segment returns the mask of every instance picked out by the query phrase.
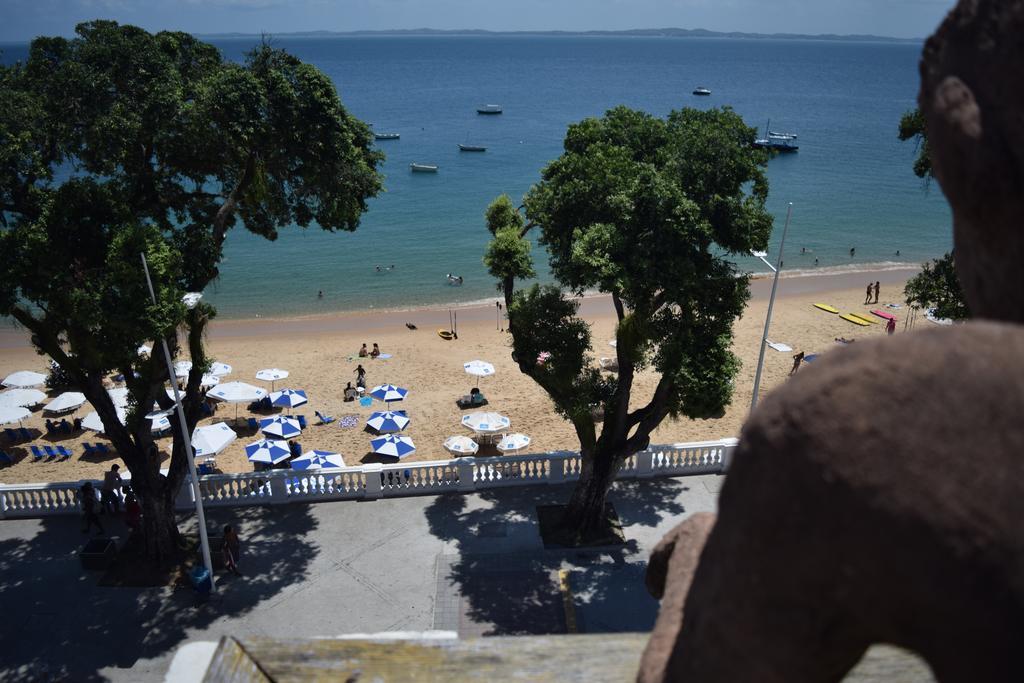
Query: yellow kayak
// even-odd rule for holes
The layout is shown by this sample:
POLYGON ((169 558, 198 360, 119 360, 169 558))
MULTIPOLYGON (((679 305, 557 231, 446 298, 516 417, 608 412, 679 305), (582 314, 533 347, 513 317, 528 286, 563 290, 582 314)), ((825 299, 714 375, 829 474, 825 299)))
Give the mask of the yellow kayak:
POLYGON ((854 315, 848 314, 843 314, 838 317, 860 326, 868 326, 869 324, 862 319, 854 315))
POLYGON ((814 303, 813 306, 819 309, 830 313, 837 314, 839 313, 839 310, 827 304, 821 303, 814 303))

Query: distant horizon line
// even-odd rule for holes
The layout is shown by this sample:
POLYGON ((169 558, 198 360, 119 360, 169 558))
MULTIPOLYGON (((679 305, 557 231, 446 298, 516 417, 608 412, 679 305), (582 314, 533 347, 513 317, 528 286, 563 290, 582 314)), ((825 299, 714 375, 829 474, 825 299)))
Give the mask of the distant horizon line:
POLYGON ((429 36, 433 35, 466 36, 601 36, 690 38, 739 38, 743 39, 804 40, 864 42, 923 43, 925 38, 905 38, 867 34, 840 34, 830 33, 814 34, 792 33, 763 33, 732 31, 714 31, 706 29, 671 28, 659 28, 608 30, 524 30, 452 29, 417 28, 413 29, 372 29, 344 31, 322 30, 254 33, 250 32, 227 32, 195 33, 201 37, 240 38, 265 36, 298 37, 384 36, 429 36))

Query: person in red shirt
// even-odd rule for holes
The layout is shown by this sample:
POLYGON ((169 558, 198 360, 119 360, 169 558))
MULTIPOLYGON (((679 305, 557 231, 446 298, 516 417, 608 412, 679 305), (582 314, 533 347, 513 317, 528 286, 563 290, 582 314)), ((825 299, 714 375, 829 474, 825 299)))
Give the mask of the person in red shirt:
POLYGON ((128 490, 125 499, 125 524, 134 532, 141 532, 142 509, 134 493, 128 490))

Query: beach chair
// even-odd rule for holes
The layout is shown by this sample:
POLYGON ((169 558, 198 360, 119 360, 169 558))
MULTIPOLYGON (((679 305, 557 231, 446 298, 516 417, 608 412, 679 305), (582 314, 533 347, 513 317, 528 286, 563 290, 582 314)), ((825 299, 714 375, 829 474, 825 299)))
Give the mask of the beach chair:
POLYGON ((63 460, 69 460, 73 454, 71 450, 66 447, 62 446, 57 446, 56 448, 58 452, 62 457, 63 460))
POLYGON ((97 443, 93 446, 98 455, 104 456, 108 455, 111 451, 107 447, 105 444, 97 443))
POLYGON ((306 429, 308 425, 305 415, 296 415, 295 417, 299 424, 301 429, 306 429))
POLYGON ((320 411, 315 411, 315 415, 320 420, 319 424, 324 425, 334 422, 336 418, 332 416, 326 416, 319 412, 320 411))
POLYGON ((43 449, 48 457, 52 459, 57 459, 62 456, 50 446, 44 446, 43 449))
POLYGON ((84 450, 83 455, 88 456, 92 455, 96 452, 92 444, 88 442, 83 442, 83 448, 84 450))
POLYGON ((289 441, 289 449, 293 457, 301 457, 303 450, 301 444, 295 441, 289 441))
POLYGON ((259 424, 257 419, 251 417, 247 418, 247 422, 248 426, 251 430, 255 432, 259 430, 259 424))
POLYGON ((46 454, 41 450, 39 446, 33 445, 29 447, 36 463, 45 459, 46 459, 46 454))

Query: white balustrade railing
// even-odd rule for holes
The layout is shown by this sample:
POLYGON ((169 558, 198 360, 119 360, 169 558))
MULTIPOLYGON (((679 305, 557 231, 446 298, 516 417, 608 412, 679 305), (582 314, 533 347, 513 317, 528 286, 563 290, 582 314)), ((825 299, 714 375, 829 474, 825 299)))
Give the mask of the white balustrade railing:
MULTIPOLYGON (((199 482, 204 504, 209 507, 258 505, 343 500, 361 500, 472 491, 490 488, 571 482, 579 479, 582 462, 578 452, 558 451, 546 453, 481 458, 467 457, 441 461, 427 461, 383 465, 379 464, 305 472, 284 470, 200 476, 199 482)), ((653 446, 628 458, 617 473, 618 479, 637 479, 726 473, 737 439, 653 446)), ((84 481, 40 484, 0 485, 0 519, 81 513, 78 495, 84 481)), ((184 484, 179 492, 177 507, 182 510, 192 509, 194 502, 192 488, 184 484)), ((101 482, 93 481, 97 491, 101 482)))

